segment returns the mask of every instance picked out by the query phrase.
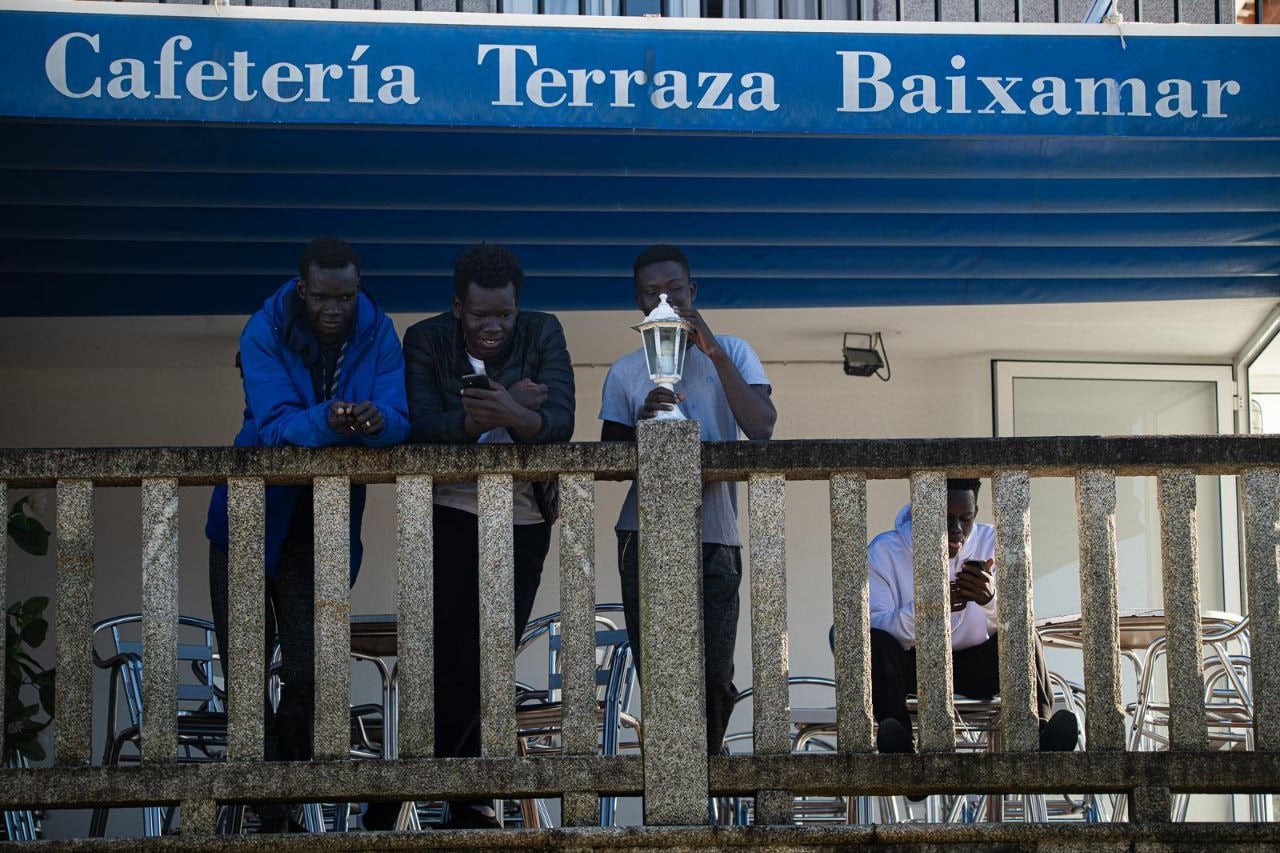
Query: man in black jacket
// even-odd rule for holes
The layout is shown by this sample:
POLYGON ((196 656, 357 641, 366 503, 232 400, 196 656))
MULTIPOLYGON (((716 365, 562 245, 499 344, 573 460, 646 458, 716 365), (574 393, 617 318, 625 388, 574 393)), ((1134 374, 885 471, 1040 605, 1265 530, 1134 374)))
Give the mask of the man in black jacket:
MULTIPOLYGON (((517 310, 524 275, 514 256, 501 247, 481 243, 460 255, 455 264, 453 310, 413 325, 405 334, 406 383, 413 443, 545 443, 569 440, 574 429, 574 377, 560 322, 550 314, 517 310), (463 387, 463 376, 485 374, 489 387, 463 387)), ((472 482, 434 486, 434 646, 447 651, 435 657, 435 743, 437 757, 479 755, 480 733, 478 534, 476 485, 472 482)), ((521 636, 530 616, 549 543, 550 528, 555 518, 555 495, 546 483, 516 483, 514 493, 514 643, 521 636)), ((488 802, 454 803, 450 827, 496 826, 496 817, 488 802)))

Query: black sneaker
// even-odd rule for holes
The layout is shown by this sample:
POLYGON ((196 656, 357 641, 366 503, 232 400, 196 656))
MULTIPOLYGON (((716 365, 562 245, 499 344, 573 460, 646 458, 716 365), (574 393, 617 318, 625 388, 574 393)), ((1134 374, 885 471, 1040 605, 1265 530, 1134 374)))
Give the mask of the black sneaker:
POLYGON ((881 754, 914 753, 914 747, 911 734, 897 719, 887 718, 879 722, 877 737, 877 749, 881 754))
MULTIPOLYGON (((911 734, 897 719, 887 718, 880 721, 877 734, 877 749, 880 754, 909 754, 914 753, 914 746, 911 734)), ((922 802, 927 795, 910 795, 906 798, 912 802, 922 802)))
POLYGON ((394 829, 401 810, 401 803, 397 801, 370 801, 362 813, 361 820, 364 829, 370 831, 385 831, 394 829))
POLYGON ((1039 735, 1039 751, 1044 752, 1067 752, 1074 751, 1078 744, 1079 728, 1077 719, 1071 711, 1063 709, 1056 712, 1049 720, 1042 723, 1039 735))
POLYGON ((449 819, 439 824, 438 828, 443 830, 456 829, 498 829, 502 828, 492 807, 461 804, 451 804, 449 819))
POLYGON ((304 825, 297 820, 291 808, 283 805, 269 804, 258 807, 259 823, 257 830, 259 834, 303 833, 307 831, 304 825))

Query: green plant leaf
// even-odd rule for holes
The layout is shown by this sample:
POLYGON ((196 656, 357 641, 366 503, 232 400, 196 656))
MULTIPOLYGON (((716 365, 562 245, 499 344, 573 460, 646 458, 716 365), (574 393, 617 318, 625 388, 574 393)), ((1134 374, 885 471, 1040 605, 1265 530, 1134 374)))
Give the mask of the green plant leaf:
POLYGON ((7 526, 8 533, 18 547, 24 551, 35 556, 44 556, 48 554, 50 534, 48 530, 37 520, 24 515, 21 511, 21 500, 8 515, 7 526))
POLYGON ((49 604, 50 599, 45 596, 33 596, 20 603, 24 611, 32 616, 38 616, 42 614, 49 604))
POLYGON ((33 648, 37 648, 43 644, 46 638, 49 626, 48 622, 42 618, 35 618, 26 624, 23 628, 21 633, 21 637, 24 643, 33 648))

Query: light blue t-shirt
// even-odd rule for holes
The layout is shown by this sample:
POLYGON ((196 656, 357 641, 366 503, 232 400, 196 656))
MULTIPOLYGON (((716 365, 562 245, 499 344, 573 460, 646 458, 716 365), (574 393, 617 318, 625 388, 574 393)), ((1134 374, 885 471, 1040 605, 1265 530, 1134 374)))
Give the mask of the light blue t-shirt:
MULTIPOLYGON (((688 419, 700 421, 702 441, 738 441, 742 436, 713 363, 701 350, 691 344, 687 352, 682 380, 675 385, 676 392, 686 397, 678 406, 688 419)), ((639 349, 613 363, 604 383, 600 419, 634 427, 648 395, 655 386, 649 376, 643 352, 639 349)), ((702 510, 702 542, 741 546, 737 524, 737 482, 704 482, 702 510)), ((748 385, 769 385, 763 366, 751 346, 740 338, 717 334, 716 339, 748 385)), ((637 488, 633 481, 615 528, 619 531, 638 531, 637 488)))

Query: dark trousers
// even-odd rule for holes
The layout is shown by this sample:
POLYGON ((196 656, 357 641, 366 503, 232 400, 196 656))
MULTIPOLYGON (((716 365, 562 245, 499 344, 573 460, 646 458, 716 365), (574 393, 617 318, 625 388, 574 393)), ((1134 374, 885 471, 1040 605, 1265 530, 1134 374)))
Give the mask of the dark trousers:
MULTIPOLYGON (((438 505, 433 507, 433 606, 435 757, 464 757, 480 755, 480 630, 479 541, 477 516, 468 512, 438 505)), ((549 545, 550 524, 514 525, 514 620, 513 645, 517 644, 529 620, 549 545)), ((401 805, 395 801, 372 801, 362 818, 366 830, 392 829, 401 805)), ((489 806, 486 800, 454 800, 450 806, 455 811, 464 806, 489 806)))
MULTIPOLYGON (((911 724, 905 699, 916 691, 916 649, 904 650, 895 637, 884 631, 871 628, 870 636, 873 714, 877 722, 889 718, 898 720, 909 733, 911 724)), ((992 636, 983 644, 952 652, 954 691, 969 698, 984 699, 999 695, 998 637, 992 636)), ((1041 644, 1038 636, 1033 635, 1036 672, 1036 693, 1037 715, 1043 723, 1052 713, 1052 694, 1041 644)))
MULTIPOLYGON (((312 728, 314 701, 314 542, 309 538, 287 538, 281 552, 276 575, 266 579, 264 656, 268 673, 274 642, 279 638, 282 655, 280 674, 282 685, 279 705, 274 714, 264 698, 265 760, 309 760, 312 756, 312 728)), ((225 675, 233 664, 227 657, 228 611, 228 554, 211 542, 209 557, 210 594, 218 648, 225 675)))
MULTIPOLYGON (((477 515, 448 507, 434 506, 433 572, 435 675, 435 753, 437 757, 479 756, 480 750, 479 544, 477 515)), ((516 525, 513 529, 515 582, 513 645, 518 642, 529 620, 549 546, 550 524, 516 525)))
MULTIPOLYGON (((704 542, 701 554, 702 572, 703 626, 707 715, 707 749, 709 755, 720 755, 724 736, 739 693, 733 682, 737 626, 739 613, 739 590, 742 574, 741 551, 739 547, 704 542)), ((618 531, 618 561, 627 631, 639 675, 641 664, 639 598, 638 534, 630 531, 618 531)))

